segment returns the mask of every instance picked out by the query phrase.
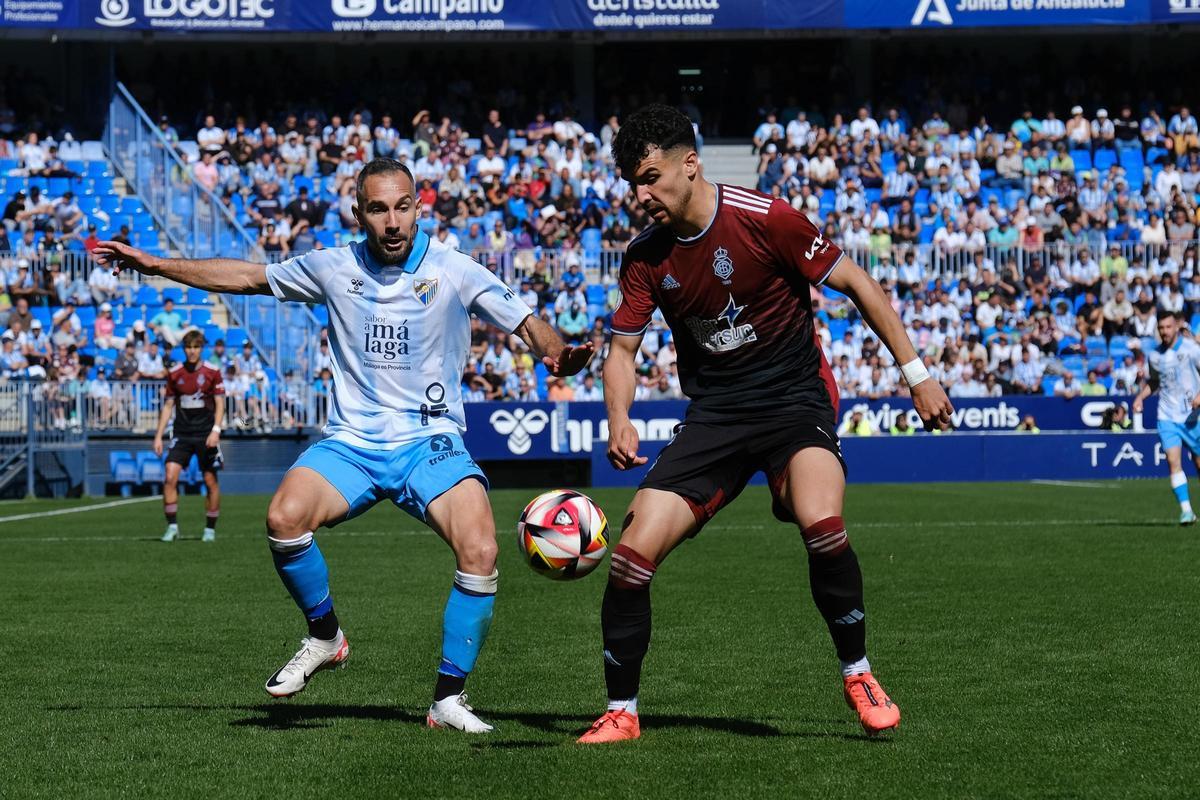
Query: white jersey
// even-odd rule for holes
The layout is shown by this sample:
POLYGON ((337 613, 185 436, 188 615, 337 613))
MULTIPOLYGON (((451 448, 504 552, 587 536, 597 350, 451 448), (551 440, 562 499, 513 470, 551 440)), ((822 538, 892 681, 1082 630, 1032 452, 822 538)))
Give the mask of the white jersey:
POLYGON ((1159 396, 1158 419, 1165 422, 1184 423, 1192 411, 1192 402, 1200 391, 1200 345, 1180 335, 1172 347, 1163 350, 1160 345, 1149 352, 1149 362, 1152 378, 1157 380, 1159 396))
POLYGON ((532 312, 504 283, 469 257, 418 233, 404 265, 381 267, 370 254, 365 242, 310 252, 267 267, 269 287, 278 299, 325 304, 329 311, 329 335, 334 389, 325 436, 362 448, 385 449, 437 433, 462 433, 466 429, 460 386, 470 347, 470 317, 472 313, 510 333, 532 312))

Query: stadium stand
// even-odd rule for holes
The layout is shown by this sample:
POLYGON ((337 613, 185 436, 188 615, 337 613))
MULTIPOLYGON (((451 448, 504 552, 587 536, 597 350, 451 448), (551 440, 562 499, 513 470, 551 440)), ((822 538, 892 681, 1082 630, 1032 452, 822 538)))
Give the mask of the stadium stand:
MULTIPOLYGON (((1129 107, 1101 108, 1022 113, 1008 127, 952 127, 936 112, 919 121, 904 108, 889 108, 876 120, 865 106, 850 116, 788 110, 786 119, 768 113, 751 137, 758 171, 744 182, 792 205, 882 282, 907 323, 932 373, 956 396, 1129 393, 1144 375, 1143 344, 1153 340, 1157 314, 1177 311, 1200 329, 1200 275, 1195 268, 1200 170, 1194 119, 1185 107, 1136 114, 1129 107)), ((437 126, 427 114, 408 122, 359 112, 246 123, 209 118, 184 137, 163 117, 158 128, 191 173, 168 178, 209 186, 270 260, 361 238, 352 214, 354 176, 375 154, 395 157, 413 169, 424 206, 420 227, 439 240, 469 253, 509 282, 543 316, 572 340, 593 339, 602 355, 604 324, 616 302, 615 277, 623 246, 647 223, 610 158, 615 119, 590 132, 565 115, 553 122, 540 115, 517 128, 490 114, 477 135, 447 117, 437 126)), ((123 342, 133 339, 142 379, 160 367, 142 345, 157 338, 165 362, 178 359, 177 333, 194 325, 223 346, 232 421, 250 428, 320 424, 324 360, 320 351, 299 355, 308 326, 328 324, 321 308, 308 321, 277 316, 272 298, 214 299, 192 288, 106 283, 85 254, 99 237, 123 236, 135 245, 165 253, 152 216, 114 174, 100 142, 39 142, 34 135, 0 149, 0 191, 7 198, 4 267, 10 302, 33 307, 8 311, 16 351, 4 373, 43 366, 62 382, 73 356, 83 368, 78 385, 62 391, 108 407, 86 418, 125 424, 156 406, 151 392, 117 403, 113 387, 133 373, 117 373, 123 342), (256 363, 237 362, 247 340, 256 363), (26 323, 37 317, 44 333, 35 337, 26 323)), ((552 383, 519 345, 478 324, 463 384, 466 399, 600 399, 598 357, 588 379, 552 383)), ((813 295, 820 335, 843 397, 885 398, 905 391, 895 368, 843 297, 826 290, 813 295)), ((673 345, 660 322, 645 339, 639 399, 678 398, 673 345)))

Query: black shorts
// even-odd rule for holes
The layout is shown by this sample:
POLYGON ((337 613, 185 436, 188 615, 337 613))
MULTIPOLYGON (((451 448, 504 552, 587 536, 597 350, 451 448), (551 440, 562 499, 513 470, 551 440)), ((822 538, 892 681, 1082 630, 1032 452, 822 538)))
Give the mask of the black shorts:
POLYGON ((176 463, 187 469, 192 455, 196 455, 201 472, 216 472, 223 468, 223 456, 219 446, 210 448, 206 446, 206 436, 188 436, 172 438, 166 459, 167 463, 176 463))
POLYGON ((779 500, 788 464, 795 453, 810 447, 819 447, 833 453, 846 472, 832 415, 814 414, 810 411, 800 411, 794 414, 739 418, 720 422, 686 420, 676 427, 674 436, 661 453, 639 487, 668 491, 679 495, 687 501, 701 527, 722 508, 737 497, 754 474, 762 470, 767 476, 774 499, 773 512, 781 521, 794 522, 793 514, 779 500))

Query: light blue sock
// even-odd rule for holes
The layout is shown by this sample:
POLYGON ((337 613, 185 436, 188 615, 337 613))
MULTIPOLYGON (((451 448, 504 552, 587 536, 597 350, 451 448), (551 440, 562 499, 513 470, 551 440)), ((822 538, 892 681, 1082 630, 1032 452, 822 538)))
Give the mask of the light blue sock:
POLYGON ((308 620, 318 619, 331 611, 333 606, 330 594, 328 567, 311 531, 293 540, 282 540, 268 537, 274 563, 279 576, 300 609, 308 620))
POLYGON ((464 679, 472 670, 485 641, 491 624, 499 573, 495 571, 489 576, 470 575, 456 570, 454 584, 445 608, 443 626, 442 658, 437 672, 464 679))
POLYGON ((1189 510, 1191 509, 1189 497, 1188 485, 1186 473, 1182 472, 1172 473, 1170 478, 1173 491, 1182 508, 1189 510))

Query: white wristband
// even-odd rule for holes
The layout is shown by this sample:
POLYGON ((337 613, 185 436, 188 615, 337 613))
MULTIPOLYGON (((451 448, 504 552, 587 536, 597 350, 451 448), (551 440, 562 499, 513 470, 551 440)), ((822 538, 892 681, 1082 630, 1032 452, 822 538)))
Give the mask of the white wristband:
POLYGON ((932 377, 920 358, 916 358, 911 361, 900 366, 901 372, 907 384, 911 388, 932 377))
POLYGON ((222 428, 218 425, 214 425, 212 429, 213 434, 214 433, 218 433, 218 434, 222 432, 222 428))

